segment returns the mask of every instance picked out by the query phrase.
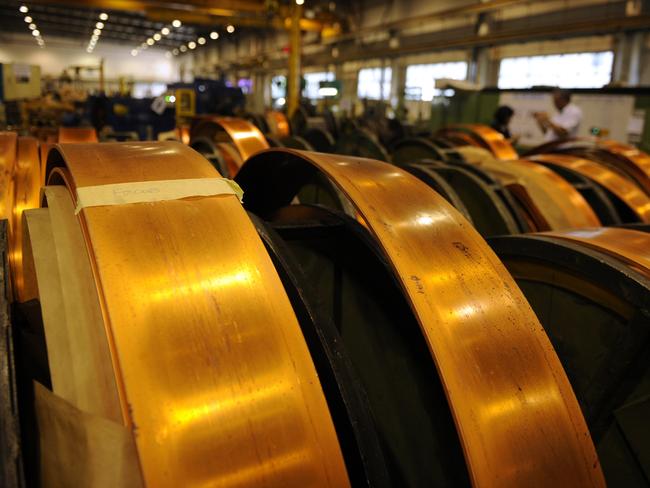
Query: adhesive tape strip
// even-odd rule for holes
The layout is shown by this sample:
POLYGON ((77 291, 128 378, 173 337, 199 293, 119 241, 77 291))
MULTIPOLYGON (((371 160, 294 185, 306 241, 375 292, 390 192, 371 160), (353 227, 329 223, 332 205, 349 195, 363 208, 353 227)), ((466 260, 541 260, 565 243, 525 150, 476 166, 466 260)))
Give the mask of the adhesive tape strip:
POLYGON ((243 192, 237 183, 225 178, 199 178, 195 179, 186 179, 134 182, 115 184, 81 187, 77 187, 77 203, 75 214, 79 213, 85 207, 107 206, 151 202, 175 200, 190 197, 223 195, 228 194, 237 196, 241 202, 243 198, 243 192))

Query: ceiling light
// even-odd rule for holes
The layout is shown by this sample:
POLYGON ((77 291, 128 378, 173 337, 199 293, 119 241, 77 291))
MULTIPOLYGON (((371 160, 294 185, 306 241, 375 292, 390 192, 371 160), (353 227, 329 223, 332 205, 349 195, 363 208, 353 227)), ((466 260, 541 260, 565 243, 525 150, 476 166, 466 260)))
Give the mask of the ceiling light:
POLYGON ((206 39, 203 37, 199 37, 197 40, 198 44, 202 45, 206 43, 206 39))
POLYGON ((100 20, 102 21, 106 21, 108 18, 108 14, 104 13, 101 13, 99 16, 100 20))
POLYGON ((175 56, 179 54, 179 50, 178 49, 174 49, 172 52, 173 55, 175 56))
POLYGON ((86 50, 87 53, 91 53, 92 52, 92 48, 88 47, 86 50))
POLYGON ((19 11, 22 13, 27 13, 29 10, 27 6, 23 5, 21 7, 20 5, 19 11))
POLYGON ((219 35, 217 32, 214 31, 210 33, 210 38, 214 40, 218 39, 219 35))
POLYGON ((33 18, 29 16, 25 16, 27 17, 24 17, 24 21, 27 23, 32 23, 33 18))
POLYGON ((176 19, 172 21, 172 25, 174 28, 178 28, 181 27, 182 24, 180 20, 176 19))
POLYGON ((155 41, 151 38, 148 38, 146 41, 147 44, 149 45, 153 45, 155 41))
POLYGON ((131 51, 131 55, 133 56, 137 56, 138 52, 136 49, 134 49, 131 51))
POLYGON ((191 40, 188 44, 189 49, 195 49, 196 47, 196 43, 192 41, 191 40))
POLYGON ((229 24, 226 28, 227 32, 229 33, 233 33, 235 31, 235 27, 231 24, 229 24))
POLYGON ((100 34, 101 36, 102 31, 99 29, 94 29, 93 31, 93 35, 99 36, 100 34))
POLYGON ((36 37, 40 35, 40 34, 39 30, 33 30, 32 33, 32 35, 36 37))
POLYGON ((29 28, 30 30, 34 30, 36 29, 36 25, 33 23, 31 24, 29 24, 29 28))
POLYGON ((100 37, 96 35, 92 35, 94 36, 91 36, 91 40, 96 42, 99 38, 100 37))
POLYGON ((170 32, 169 28, 165 27, 161 29, 161 30, 162 35, 166 35, 165 36, 169 34, 170 32))
POLYGON ((161 34, 157 33, 153 35, 153 39, 156 41, 159 41, 161 38, 161 34))
POLYGON ((304 4, 304 0, 295 0, 296 4, 298 5, 302 5, 304 4))
POLYGON ((165 55, 167 58, 171 58, 172 54, 171 52, 167 51, 165 54, 165 55))
POLYGON ((179 48, 181 52, 185 52, 187 51, 187 47, 185 45, 181 45, 183 46, 179 46, 181 47, 179 48))
POLYGON ((104 23, 102 22, 97 22, 96 24, 96 28, 101 29, 105 28, 104 27, 104 23))

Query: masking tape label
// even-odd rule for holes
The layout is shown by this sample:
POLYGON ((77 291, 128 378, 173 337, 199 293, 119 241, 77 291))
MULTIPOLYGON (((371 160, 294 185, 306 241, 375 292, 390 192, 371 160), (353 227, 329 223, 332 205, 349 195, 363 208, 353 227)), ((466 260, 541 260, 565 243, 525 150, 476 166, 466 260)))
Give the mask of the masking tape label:
POLYGON ((187 179, 137 182, 81 187, 77 188, 77 205, 74 213, 78 213, 85 207, 120 205, 127 204, 174 200, 191 197, 225 195, 236 195, 242 202, 243 192, 236 182, 225 178, 201 178, 197 179, 187 179))

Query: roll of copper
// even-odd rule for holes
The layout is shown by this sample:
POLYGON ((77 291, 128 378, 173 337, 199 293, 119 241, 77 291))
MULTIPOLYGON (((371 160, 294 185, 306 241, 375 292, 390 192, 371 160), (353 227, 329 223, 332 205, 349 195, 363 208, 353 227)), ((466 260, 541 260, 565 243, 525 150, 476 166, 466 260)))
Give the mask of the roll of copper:
POLYGON ((590 179, 595 181, 623 201, 642 222, 650 223, 650 197, 644 193, 641 189, 626 177, 618 172, 604 165, 599 164, 590 160, 569 155, 559 154, 540 154, 529 158, 529 160, 541 162, 559 166, 573 170, 590 179))
POLYGON ((374 160, 285 149, 273 149, 258 154, 247 161, 236 179, 247 192, 245 200, 248 209, 262 214, 291 203, 301 176, 306 183, 315 170, 327 176, 349 200, 390 263, 420 325, 423 337, 441 378, 463 448, 473 486, 605 486, 593 444, 571 387, 547 336, 512 278, 481 237, 461 215, 433 190, 402 169, 374 160), (291 177, 291 190, 277 183, 291 177))
MULTIPOLYGON (((210 116, 203 116, 196 118, 190 131, 191 139, 199 136, 208 138, 216 142, 231 142, 236 148, 240 155, 241 161, 244 161, 257 152, 269 148, 269 146, 264 136, 259 129, 249 122, 239 118, 210 116)), ((234 176, 235 172, 230 176, 234 176)))
POLYGON ((18 137, 16 132, 5 131, 7 132, 0 132, 0 219, 8 219, 11 227, 11 219, 14 200, 13 192, 14 186, 12 183, 16 163, 17 155, 18 137))
POLYGON ((599 141, 599 144, 605 147, 614 153, 625 157, 635 162, 644 172, 650 176, 650 155, 640 150, 636 147, 609 140, 605 140, 603 141, 599 141))
POLYGON ((580 243, 591 248, 622 260, 650 279, 650 233, 628 229, 611 227, 607 228, 590 229, 559 232, 551 232, 542 234, 580 243))
MULTIPOLYGON (((145 486, 156 487, 199 486, 349 486, 347 474, 327 404, 296 317, 276 271, 252 223, 235 195, 229 194, 123 205, 84 207, 78 216, 97 288, 124 422, 133 431, 145 486)), ((49 185, 66 185, 73 200, 81 187, 132 182, 210 178, 219 176, 212 166, 196 152, 177 142, 138 143, 64 144, 52 151, 48 161, 49 185)))
POLYGON ((539 231, 601 226, 600 221, 583 196, 564 179, 549 169, 535 163, 524 160, 508 161, 497 160, 485 151, 478 148, 466 147, 459 147, 458 150, 468 163, 480 166, 486 170, 512 192, 534 224, 535 228, 539 231))
POLYGON ((94 128, 82 127, 60 127, 58 131, 58 143, 81 143, 98 142, 97 134, 94 128))
POLYGON ((281 138, 289 137, 291 134, 289 122, 285 114, 281 112, 277 111, 266 111, 265 118, 270 130, 271 134, 276 137, 281 138))
POLYGON ((449 127, 439 131, 439 134, 444 137, 452 136, 459 133, 468 136, 475 146, 487 149, 498 159, 509 160, 518 159, 518 155, 511 143, 500 133, 488 126, 479 124, 463 124, 449 127))
POLYGON ((10 243, 10 251, 9 256, 12 274, 12 281, 14 298, 20 302, 25 300, 22 251, 23 242, 22 217, 24 209, 39 208, 40 200, 41 179, 40 150, 38 140, 32 137, 19 137, 17 143, 18 147, 13 184, 14 188, 13 192, 14 198, 11 222, 10 243))

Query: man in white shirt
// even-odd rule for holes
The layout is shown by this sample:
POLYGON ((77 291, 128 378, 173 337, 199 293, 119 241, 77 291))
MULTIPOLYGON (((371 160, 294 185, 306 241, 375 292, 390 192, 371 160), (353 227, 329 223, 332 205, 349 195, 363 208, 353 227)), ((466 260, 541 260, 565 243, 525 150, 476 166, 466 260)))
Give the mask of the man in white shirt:
POLYGON ((577 137, 578 130, 582 119, 582 110, 576 105, 571 103, 571 93, 567 90, 557 89, 553 91, 553 102, 558 112, 551 117, 545 112, 536 112, 534 116, 540 128, 545 134, 545 141, 549 142, 560 139, 565 139, 577 137))

